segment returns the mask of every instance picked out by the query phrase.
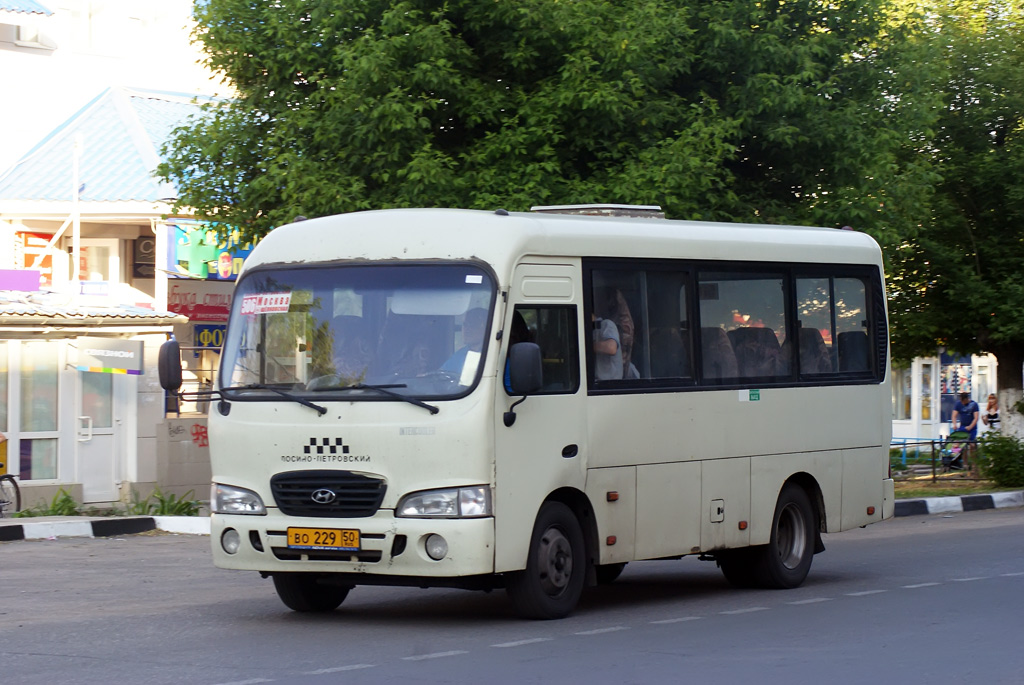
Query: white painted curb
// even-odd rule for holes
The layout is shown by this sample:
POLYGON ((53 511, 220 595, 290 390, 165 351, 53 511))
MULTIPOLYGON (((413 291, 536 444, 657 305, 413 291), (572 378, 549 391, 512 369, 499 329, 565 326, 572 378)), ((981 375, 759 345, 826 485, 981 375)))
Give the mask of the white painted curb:
POLYGON ((171 516, 153 516, 156 527, 160 530, 168 532, 189 534, 206 535, 210 535, 210 517, 171 516))
POLYGON ((41 522, 28 521, 22 524, 25 539, 48 539, 60 537, 93 537, 93 529, 90 519, 81 521, 41 522))

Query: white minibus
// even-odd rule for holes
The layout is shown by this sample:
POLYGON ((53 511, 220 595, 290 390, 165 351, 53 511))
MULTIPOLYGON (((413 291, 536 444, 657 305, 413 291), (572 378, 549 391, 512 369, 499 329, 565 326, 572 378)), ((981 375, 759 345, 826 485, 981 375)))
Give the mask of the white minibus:
MULTIPOLYGON (((848 230, 586 215, 597 208, 577 207, 524 213, 437 209, 378 210, 305 220, 274 229, 255 247, 238 279, 210 411, 212 546, 216 566, 269 575, 283 603, 295 611, 332 611, 359 585, 505 589, 519 615, 545 619, 569 615, 586 587, 614 580, 629 561, 695 556, 716 562, 732 585, 791 589, 803 583, 824 534, 859 527, 893 516, 894 498, 888 464, 891 398, 886 306, 880 248, 868 235, 848 230)), ((181 387, 175 341, 160 351, 163 387, 181 387)))

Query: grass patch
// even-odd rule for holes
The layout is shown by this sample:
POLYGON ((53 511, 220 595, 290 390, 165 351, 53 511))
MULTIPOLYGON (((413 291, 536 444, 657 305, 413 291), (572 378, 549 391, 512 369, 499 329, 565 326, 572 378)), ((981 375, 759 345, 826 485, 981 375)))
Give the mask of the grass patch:
POLYGON ((960 473, 954 474, 938 474, 934 483, 930 474, 902 480, 896 480, 895 485, 895 499, 912 499, 932 497, 958 496, 976 494, 988 494, 996 492, 1011 491, 1015 489, 997 485, 994 481, 986 480, 975 480, 964 478, 960 473))

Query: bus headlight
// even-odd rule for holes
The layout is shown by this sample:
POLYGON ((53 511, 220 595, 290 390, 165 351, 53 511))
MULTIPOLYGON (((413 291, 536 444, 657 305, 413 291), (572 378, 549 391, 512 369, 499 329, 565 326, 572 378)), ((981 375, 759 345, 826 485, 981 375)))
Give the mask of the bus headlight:
POLYGON ((489 486, 474 486, 472 487, 441 489, 413 493, 403 497, 396 509, 396 515, 402 517, 476 518, 491 516, 489 486))
POLYGON ((266 515, 266 510, 264 504, 258 494, 247 489, 212 483, 211 488, 210 504, 212 513, 225 514, 266 515))

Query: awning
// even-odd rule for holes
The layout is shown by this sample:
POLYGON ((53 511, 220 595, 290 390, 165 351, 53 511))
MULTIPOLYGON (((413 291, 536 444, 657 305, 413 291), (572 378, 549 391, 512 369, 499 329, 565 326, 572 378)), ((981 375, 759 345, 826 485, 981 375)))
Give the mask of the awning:
POLYGON ((88 334, 92 335, 119 336, 151 332, 171 331, 173 325, 189 322, 187 317, 170 312, 156 310, 142 306, 117 303, 104 303, 85 297, 73 298, 69 295, 43 292, 0 291, 0 338, 45 337, 57 338, 88 334))
POLYGON ((41 14, 47 16, 52 16, 54 12, 42 4, 33 0, 0 0, 0 12, 32 14, 41 14))

